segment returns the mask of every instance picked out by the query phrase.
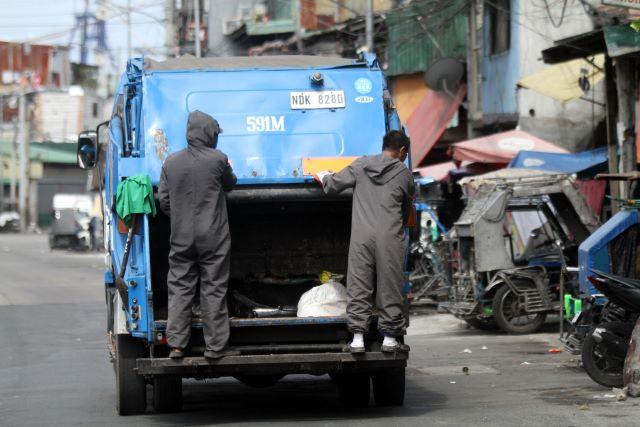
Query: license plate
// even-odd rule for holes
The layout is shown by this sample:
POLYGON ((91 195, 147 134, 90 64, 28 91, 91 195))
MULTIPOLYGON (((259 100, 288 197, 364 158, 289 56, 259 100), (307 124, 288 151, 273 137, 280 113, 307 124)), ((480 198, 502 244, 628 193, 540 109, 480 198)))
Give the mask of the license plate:
POLYGON ((292 92, 290 94, 290 105, 292 110, 309 109, 328 109, 345 108, 345 100, 344 91, 339 90, 337 91, 314 91, 292 92))

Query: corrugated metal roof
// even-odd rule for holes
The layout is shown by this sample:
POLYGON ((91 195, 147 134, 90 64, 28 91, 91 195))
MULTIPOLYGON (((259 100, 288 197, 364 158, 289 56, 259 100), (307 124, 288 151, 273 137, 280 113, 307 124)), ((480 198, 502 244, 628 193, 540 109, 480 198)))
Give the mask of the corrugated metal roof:
POLYGON ((191 55, 184 55, 180 57, 168 59, 164 61, 155 61, 147 57, 144 58, 144 64, 145 70, 152 71, 181 70, 206 69, 240 69, 285 68, 326 68, 343 67, 357 65, 363 66, 366 64, 355 59, 348 59, 339 57, 327 56, 295 55, 244 56, 226 57, 215 57, 197 58, 191 55))
MULTIPOLYGON (((76 164, 77 158, 77 154, 76 153, 77 147, 76 143, 35 142, 30 143, 30 160, 45 163, 70 164, 76 164)), ((0 141, 0 156, 10 156, 11 150, 11 142, 7 141, 0 141)))
POLYGON ((465 60, 467 53, 467 36, 468 32, 467 11, 468 2, 464 0, 424 0, 392 11, 387 14, 388 40, 388 67, 385 73, 390 76, 423 72, 435 61, 444 57, 448 57, 465 60))

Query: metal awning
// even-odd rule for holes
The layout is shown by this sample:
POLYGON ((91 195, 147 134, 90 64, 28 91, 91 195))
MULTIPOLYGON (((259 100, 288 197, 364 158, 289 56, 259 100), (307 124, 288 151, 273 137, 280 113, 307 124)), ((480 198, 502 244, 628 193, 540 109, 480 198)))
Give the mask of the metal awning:
POLYGON ((606 26, 597 30, 556 41, 553 47, 543 50, 542 54, 544 62, 550 64, 554 64, 580 58, 585 58, 602 53, 606 53, 609 57, 616 57, 640 51, 640 34, 631 28, 632 27, 627 23, 619 25, 606 26))
POLYGON ((550 64, 554 64, 564 62, 575 59, 582 58, 606 52, 607 48, 603 28, 589 32, 556 41, 554 46, 542 51, 543 62, 550 64))

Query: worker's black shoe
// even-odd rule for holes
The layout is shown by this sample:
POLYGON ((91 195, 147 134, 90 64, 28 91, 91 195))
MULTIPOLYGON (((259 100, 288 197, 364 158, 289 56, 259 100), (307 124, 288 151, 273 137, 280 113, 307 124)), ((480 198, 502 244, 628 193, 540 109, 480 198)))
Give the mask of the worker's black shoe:
POLYGON ((410 347, 406 344, 402 344, 398 342, 394 345, 389 346, 387 345, 382 345, 381 347, 381 351, 385 353, 391 353, 400 352, 407 353, 410 351, 410 347))
POLYGON ((205 359, 210 360, 216 360, 229 356, 238 356, 241 354, 239 351, 230 349, 225 349, 221 351, 216 351, 208 350, 204 352, 204 355, 205 359))
POLYGON ((347 344, 347 345, 343 347, 343 352, 347 353, 358 354, 362 354, 366 352, 366 350, 364 346, 360 347, 354 347, 349 344, 347 344))
POLYGON ((181 359, 184 357, 184 353, 181 349, 175 348, 173 348, 170 353, 169 356, 171 359, 181 359))

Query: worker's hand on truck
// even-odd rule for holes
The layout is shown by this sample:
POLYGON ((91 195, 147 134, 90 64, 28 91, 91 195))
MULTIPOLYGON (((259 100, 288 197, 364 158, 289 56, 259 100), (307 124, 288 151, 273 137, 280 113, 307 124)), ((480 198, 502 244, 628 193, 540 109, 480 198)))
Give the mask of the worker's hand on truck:
POLYGON ((319 183, 321 185, 323 185, 324 178, 329 175, 332 175, 332 172, 326 171, 319 171, 313 175, 315 181, 319 183))

